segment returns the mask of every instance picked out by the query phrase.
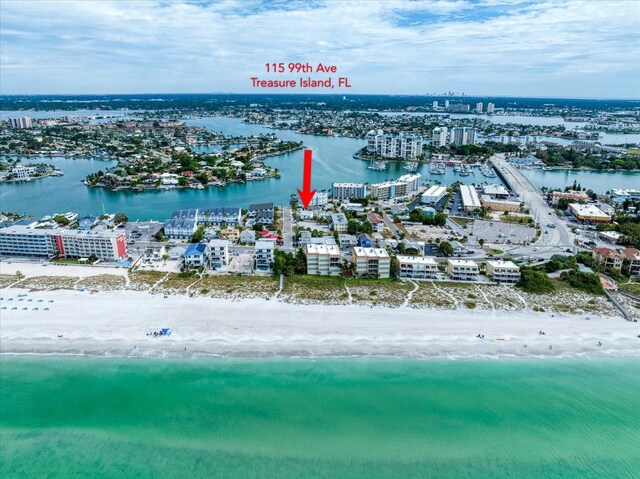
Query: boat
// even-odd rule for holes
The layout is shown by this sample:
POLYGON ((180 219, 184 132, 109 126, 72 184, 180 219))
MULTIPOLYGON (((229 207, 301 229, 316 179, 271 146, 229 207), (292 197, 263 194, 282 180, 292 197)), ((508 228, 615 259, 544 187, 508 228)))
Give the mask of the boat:
POLYGON ((416 162, 407 162, 404 167, 405 170, 409 172, 415 172, 418 168, 418 163, 416 162))
POLYGON ((429 167, 429 173, 435 175, 441 175, 445 174, 445 167, 442 165, 436 162, 437 163, 432 163, 429 167))
POLYGON ((388 166, 388 162, 384 161, 374 161, 368 168, 368 169, 376 171, 381 171, 386 170, 387 166, 388 166))

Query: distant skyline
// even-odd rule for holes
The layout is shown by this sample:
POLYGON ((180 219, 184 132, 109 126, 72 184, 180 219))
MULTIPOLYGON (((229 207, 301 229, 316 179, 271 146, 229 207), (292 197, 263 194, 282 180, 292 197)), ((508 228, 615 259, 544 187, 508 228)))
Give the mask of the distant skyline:
POLYGON ((383 1, 379 2, 230 0, 201 2, 169 2, 67 1, 27 2, 4 0, 0 4, 0 94, 6 94, 249 93, 411 94, 422 95, 449 91, 464 92, 469 96, 512 96, 640 99, 640 1, 557 1, 543 2, 498 0, 383 1), (265 62, 303 62, 337 65, 338 71, 333 77, 347 76, 353 88, 328 90, 252 89, 250 76, 266 79, 297 79, 308 74, 270 74, 265 71, 265 62))

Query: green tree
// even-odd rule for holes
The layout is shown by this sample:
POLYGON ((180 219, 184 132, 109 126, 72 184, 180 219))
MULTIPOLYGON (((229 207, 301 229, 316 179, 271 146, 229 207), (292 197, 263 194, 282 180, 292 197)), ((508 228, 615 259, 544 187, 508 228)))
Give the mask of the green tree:
POLYGON ((192 235, 190 239, 191 244, 192 243, 197 243, 201 242, 204 238, 205 229, 204 226, 200 226, 192 235))
POLYGON ((123 224, 127 222, 128 222, 128 218, 124 213, 120 212, 119 212, 115 214, 114 218, 114 222, 117 224, 123 224))
POLYGON ((447 241, 441 241, 439 245, 439 249, 440 253, 447 257, 453 256, 454 252, 454 250, 451 244, 447 241))

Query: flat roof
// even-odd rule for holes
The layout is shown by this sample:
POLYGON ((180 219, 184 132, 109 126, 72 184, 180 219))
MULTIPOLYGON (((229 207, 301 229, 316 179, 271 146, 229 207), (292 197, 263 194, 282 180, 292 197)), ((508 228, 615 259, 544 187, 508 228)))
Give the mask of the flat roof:
POLYGON ((421 195, 424 196, 439 196, 443 193, 448 189, 444 186, 440 185, 432 185, 421 195))
POLYGON ((593 205, 585 204, 572 203, 568 206, 575 211, 578 215, 585 216, 597 217, 610 218, 610 215, 604 212, 599 208, 593 205))
POLYGON ((472 207, 479 208, 481 205, 478 196, 477 192, 474 186, 470 185, 460 185, 460 191, 462 198, 463 205, 466 207, 472 207))
POLYGON ((333 255, 341 256, 340 251, 338 247, 334 245, 316 244, 306 244, 306 250, 307 254, 333 255))
POLYGON ((457 266, 461 266, 478 267, 477 263, 471 260, 459 259, 450 259, 446 260, 452 265, 457 266))
POLYGON ((353 250, 354 255, 357 256, 375 258, 390 258, 386 250, 378 248, 372 248, 354 247, 353 250))
POLYGON ((519 266, 514 263, 510 261, 500 260, 492 260, 487 262, 488 265, 489 263, 492 267, 497 268, 515 268, 519 269, 519 266))
POLYGON ((410 256, 398 255, 397 258, 400 263, 410 263, 428 265, 437 265, 437 261, 431 257, 420 257, 410 256))

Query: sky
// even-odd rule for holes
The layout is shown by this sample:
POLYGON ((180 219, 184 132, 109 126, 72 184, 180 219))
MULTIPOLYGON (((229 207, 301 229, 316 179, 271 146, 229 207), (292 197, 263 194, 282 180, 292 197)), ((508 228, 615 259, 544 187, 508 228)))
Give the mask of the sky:
POLYGON ((228 0, 212 1, 0 1, 0 94, 29 94, 273 92, 291 93, 304 92, 371 94, 428 94, 452 91, 475 95, 640 99, 640 0, 542 1, 503 0, 365 1, 228 0), (328 90, 259 89, 252 87, 251 76, 266 80, 307 78, 348 77, 351 88, 328 90), (296 62, 316 66, 320 63, 337 66, 337 74, 267 73, 265 63, 296 62))

